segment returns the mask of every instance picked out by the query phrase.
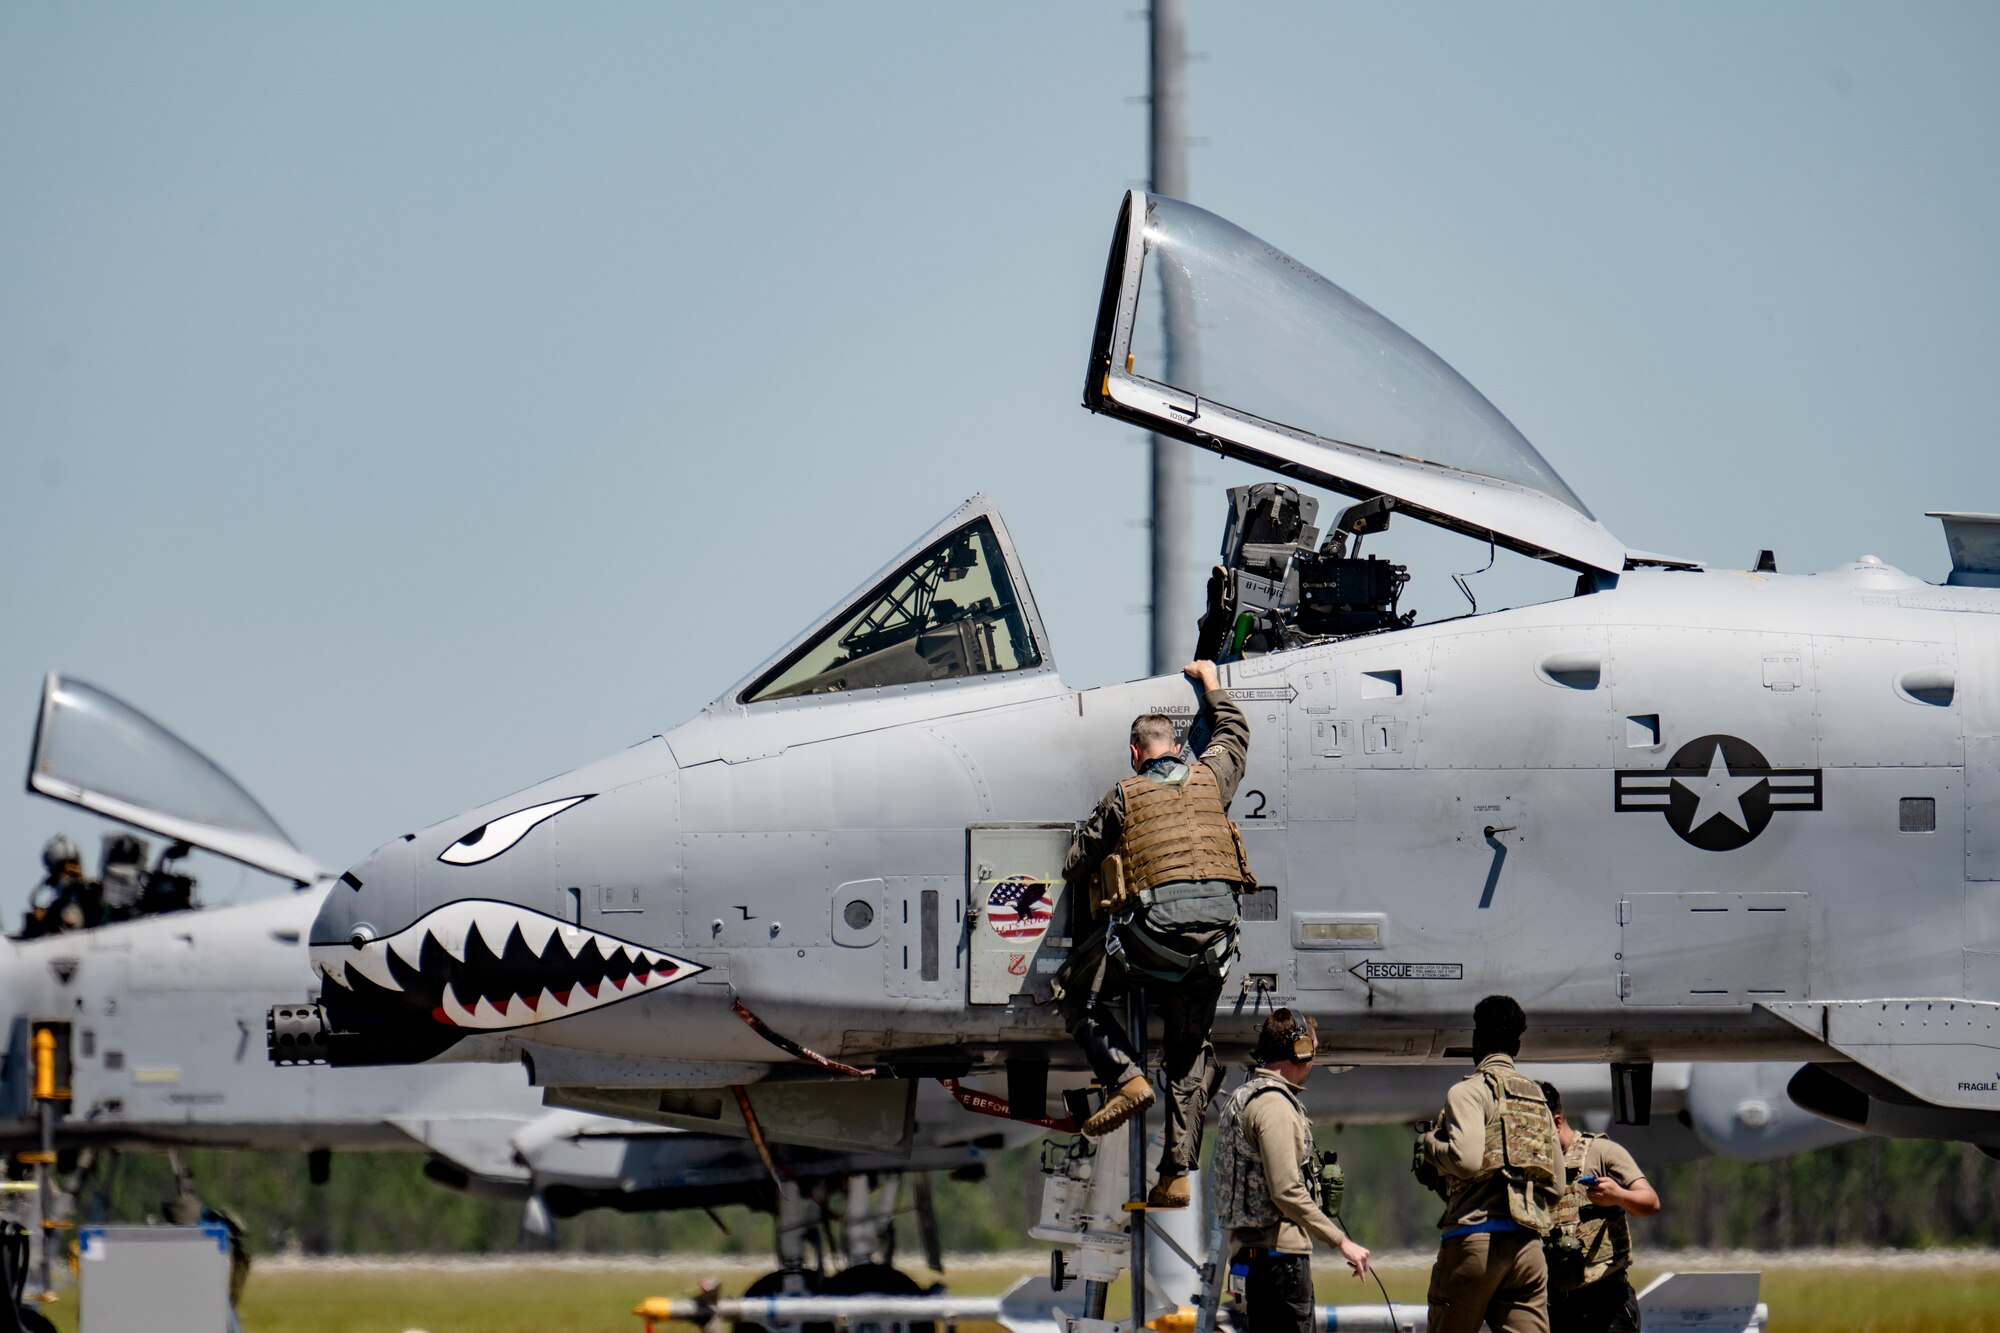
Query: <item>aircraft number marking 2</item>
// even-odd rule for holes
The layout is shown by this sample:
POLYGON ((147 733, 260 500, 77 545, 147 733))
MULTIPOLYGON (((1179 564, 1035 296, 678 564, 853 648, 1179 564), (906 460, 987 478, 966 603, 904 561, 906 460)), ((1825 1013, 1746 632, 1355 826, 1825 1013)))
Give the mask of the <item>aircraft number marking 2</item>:
POLYGON ((1256 803, 1255 808, 1245 814, 1244 819, 1267 819, 1265 812, 1267 797, 1261 790, 1252 789, 1244 793, 1246 799, 1255 797, 1256 803))
POLYGON ((1366 961, 1348 970, 1363 981, 1390 980, 1463 980, 1463 965, 1456 963, 1401 963, 1366 961))

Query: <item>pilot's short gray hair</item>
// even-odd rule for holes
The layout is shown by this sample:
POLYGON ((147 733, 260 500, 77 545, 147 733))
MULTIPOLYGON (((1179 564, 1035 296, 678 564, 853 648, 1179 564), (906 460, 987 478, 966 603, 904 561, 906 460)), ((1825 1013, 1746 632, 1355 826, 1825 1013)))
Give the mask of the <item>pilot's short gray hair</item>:
POLYGON ((1174 723, 1168 716, 1156 713, 1150 713, 1136 717, 1131 726, 1130 743, 1143 751, 1164 747, 1171 747, 1174 741, 1174 723))

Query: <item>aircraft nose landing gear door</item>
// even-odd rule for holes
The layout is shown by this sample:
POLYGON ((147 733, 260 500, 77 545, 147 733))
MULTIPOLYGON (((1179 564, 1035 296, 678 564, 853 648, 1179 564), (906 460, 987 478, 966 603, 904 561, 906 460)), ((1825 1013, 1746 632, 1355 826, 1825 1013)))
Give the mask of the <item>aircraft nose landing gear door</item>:
POLYGON ((1046 1003, 1052 998, 1051 981, 1073 946, 1070 909, 1061 872, 1074 826, 1067 823, 976 824, 968 828, 968 894, 970 1002, 975 1004, 1046 1003))

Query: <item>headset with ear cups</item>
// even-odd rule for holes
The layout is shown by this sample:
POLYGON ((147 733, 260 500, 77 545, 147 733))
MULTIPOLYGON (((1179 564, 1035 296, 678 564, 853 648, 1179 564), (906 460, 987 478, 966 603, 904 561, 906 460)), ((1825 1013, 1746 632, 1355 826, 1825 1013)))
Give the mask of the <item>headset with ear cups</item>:
MULTIPOLYGON (((1291 1028, 1278 1040, 1289 1044, 1289 1058, 1293 1063, 1304 1064, 1310 1063, 1314 1057, 1317 1047, 1315 1026, 1310 1018, 1286 1009, 1280 1009, 1272 1016, 1282 1021, 1290 1020, 1291 1028)), ((1285 1049, 1271 1047, 1262 1040, 1261 1035, 1257 1054, 1260 1059, 1282 1058, 1285 1049)))

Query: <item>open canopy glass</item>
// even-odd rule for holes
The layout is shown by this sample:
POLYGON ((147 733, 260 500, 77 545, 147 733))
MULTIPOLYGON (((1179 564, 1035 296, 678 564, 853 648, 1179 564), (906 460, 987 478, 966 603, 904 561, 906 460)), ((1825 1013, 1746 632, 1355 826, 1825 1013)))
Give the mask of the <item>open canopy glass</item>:
POLYGON ((1620 569, 1625 552, 1549 464, 1492 404, 1428 348, 1350 293, 1228 221, 1184 202, 1132 192, 1115 234, 1085 394, 1086 405, 1358 497, 1385 494, 1429 521, 1581 568, 1620 569))
POLYGON ((51 673, 46 680, 27 782, 32 790, 305 884, 323 875, 319 867, 292 843, 262 806, 207 757, 143 713, 105 691, 81 681, 51 673))

